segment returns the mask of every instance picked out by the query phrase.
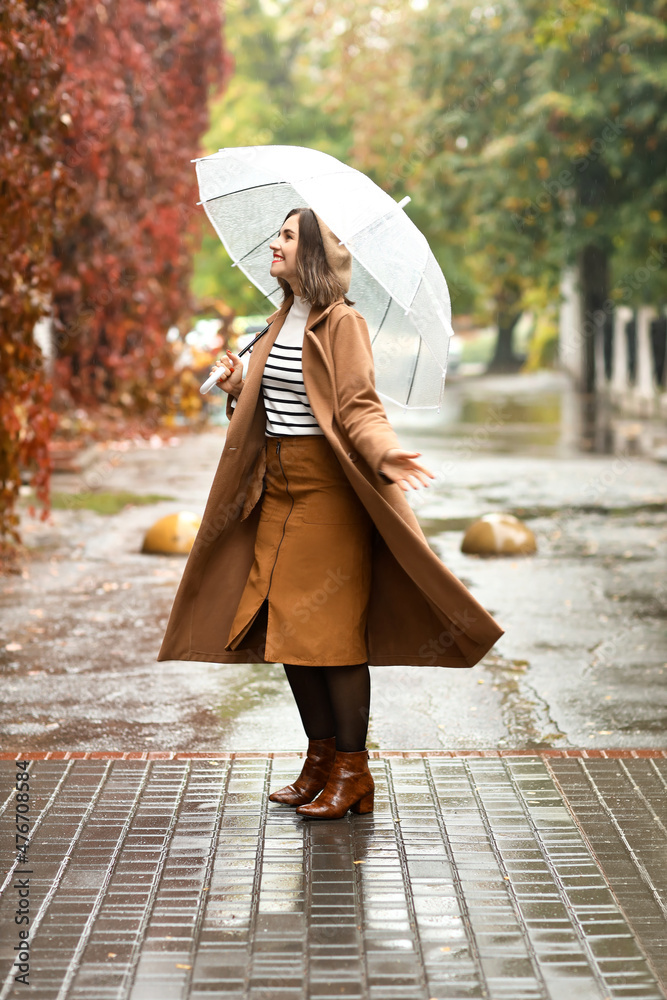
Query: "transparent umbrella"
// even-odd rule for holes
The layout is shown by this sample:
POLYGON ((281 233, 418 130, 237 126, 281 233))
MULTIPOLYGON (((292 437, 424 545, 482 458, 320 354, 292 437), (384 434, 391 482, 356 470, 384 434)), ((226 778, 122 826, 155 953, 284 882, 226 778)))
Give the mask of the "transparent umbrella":
POLYGON ((445 379, 449 342, 452 335, 450 299, 446 280, 422 233, 402 210, 408 199, 398 203, 366 176, 325 153, 303 146, 271 146, 221 148, 218 152, 195 160, 201 203, 234 263, 275 306, 281 304, 282 290, 270 274, 271 254, 268 249, 290 208, 311 207, 349 250, 353 258, 351 283, 348 295, 368 324, 373 349, 377 392, 404 408, 440 408, 445 379))

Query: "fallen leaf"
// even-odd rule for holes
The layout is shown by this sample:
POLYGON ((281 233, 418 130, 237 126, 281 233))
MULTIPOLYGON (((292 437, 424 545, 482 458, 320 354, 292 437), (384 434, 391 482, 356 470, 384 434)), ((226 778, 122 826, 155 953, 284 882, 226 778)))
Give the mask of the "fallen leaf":
POLYGON ((15 642, 11 642, 5 646, 5 650, 11 652, 19 651, 23 648, 21 644, 15 642))

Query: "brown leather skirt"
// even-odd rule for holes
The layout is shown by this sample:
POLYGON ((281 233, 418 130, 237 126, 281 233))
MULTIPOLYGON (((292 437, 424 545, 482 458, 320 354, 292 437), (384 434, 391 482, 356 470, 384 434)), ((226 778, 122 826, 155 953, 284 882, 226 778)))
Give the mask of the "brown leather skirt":
POLYGON ((354 664, 368 661, 365 633, 371 582, 371 549, 374 526, 324 435, 300 435, 266 439, 266 469, 253 563, 227 638, 227 651, 243 646, 257 651, 259 660, 315 666, 354 664))

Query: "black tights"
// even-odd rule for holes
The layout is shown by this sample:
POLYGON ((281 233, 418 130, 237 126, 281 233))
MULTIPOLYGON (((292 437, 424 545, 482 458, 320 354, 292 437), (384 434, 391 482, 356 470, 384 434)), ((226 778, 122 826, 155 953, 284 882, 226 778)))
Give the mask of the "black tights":
POLYGON ((364 662, 356 665, 313 667, 285 663, 284 668, 299 711, 305 732, 309 739, 326 739, 336 735, 336 749, 343 752, 352 752, 365 750, 370 704, 370 676, 368 664, 364 662))

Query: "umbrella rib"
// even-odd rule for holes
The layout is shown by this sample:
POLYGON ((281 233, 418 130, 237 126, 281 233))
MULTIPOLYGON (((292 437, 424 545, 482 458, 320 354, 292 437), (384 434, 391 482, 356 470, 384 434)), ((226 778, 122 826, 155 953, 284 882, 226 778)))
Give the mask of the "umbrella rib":
POLYGON ((389 295, 387 305, 384 314, 377 330, 371 342, 371 346, 378 337, 387 315, 392 302, 392 297, 393 296, 389 295))
POLYGON ((424 342, 420 336, 418 348, 415 357, 415 363, 414 365, 409 388, 406 399, 406 406, 410 405, 409 404, 410 396, 413 388, 415 376, 418 364, 422 346, 424 342))
POLYGON ((275 232, 277 233, 273 233, 268 236, 253 248, 242 256, 235 262, 237 266, 242 261, 254 253, 261 247, 269 240, 272 240, 276 235, 277 237, 279 231, 275 232))
MULTIPOLYGON (((264 184, 256 185, 247 188, 239 189, 220 195, 205 199, 205 205, 215 201, 220 200, 229 196, 239 194, 241 190, 244 194, 249 191, 270 187, 274 187, 285 184, 287 182, 273 182, 264 184)), ((253 248, 241 257, 235 262, 237 265, 255 252, 269 240, 273 239, 279 232, 279 230, 268 236, 253 248)))
POLYGON ((288 184, 284 181, 272 181, 272 182, 250 186, 245 188, 238 188, 220 195, 205 199, 203 203, 207 204, 233 195, 244 194, 249 191, 263 188, 280 186, 288 184))

